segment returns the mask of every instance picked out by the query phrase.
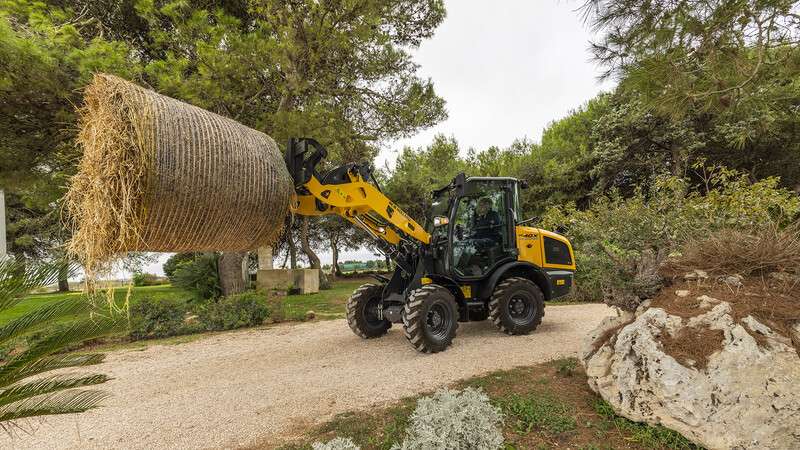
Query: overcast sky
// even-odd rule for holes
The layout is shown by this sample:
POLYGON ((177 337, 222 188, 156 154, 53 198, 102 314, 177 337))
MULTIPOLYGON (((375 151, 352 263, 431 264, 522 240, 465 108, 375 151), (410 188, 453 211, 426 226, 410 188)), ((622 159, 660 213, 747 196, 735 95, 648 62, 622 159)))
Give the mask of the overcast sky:
MULTIPOLYGON (((510 145, 515 139, 526 137, 539 142, 543 129, 552 121, 565 115, 612 85, 596 81, 600 70, 591 59, 587 50, 591 36, 577 10, 582 0, 506 0, 495 2, 479 0, 446 0, 447 16, 432 39, 423 43, 414 56, 420 67, 420 75, 433 80, 437 93, 446 100, 449 119, 410 138, 395 142, 380 153, 377 163, 381 168, 387 163, 391 168, 399 150, 405 146, 420 147, 430 143, 434 135, 441 133, 456 138, 464 151, 469 148, 483 150, 492 145, 503 147, 510 145)), ((376 258, 369 251, 342 252, 340 260, 355 259, 360 260, 376 258)), ((146 267, 147 271, 161 274, 162 257, 160 262, 146 267)), ((320 256, 323 264, 332 262, 330 252, 322 252, 320 256)))

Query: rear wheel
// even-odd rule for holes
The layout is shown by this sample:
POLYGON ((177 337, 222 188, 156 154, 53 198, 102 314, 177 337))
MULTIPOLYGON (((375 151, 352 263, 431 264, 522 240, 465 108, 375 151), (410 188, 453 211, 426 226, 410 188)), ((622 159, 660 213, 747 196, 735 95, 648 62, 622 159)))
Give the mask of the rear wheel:
POLYGON ((355 334, 365 339, 379 337, 386 334, 391 325, 389 321, 382 319, 380 310, 381 306, 382 294, 384 286, 372 284, 365 284, 355 290, 346 303, 346 311, 348 324, 355 334))
POLYGON ((496 287, 489 304, 489 317, 498 328, 505 333, 512 335, 523 335, 534 331, 541 322, 544 312, 544 297, 539 287, 529 279, 513 277, 502 281, 496 287))
POLYGON ((429 284, 412 292, 404 307, 403 314, 403 322, 406 337, 416 350, 425 353, 434 353, 442 351, 451 345, 452 341, 455 336, 458 325, 458 308, 452 293, 445 288, 437 285, 429 284))

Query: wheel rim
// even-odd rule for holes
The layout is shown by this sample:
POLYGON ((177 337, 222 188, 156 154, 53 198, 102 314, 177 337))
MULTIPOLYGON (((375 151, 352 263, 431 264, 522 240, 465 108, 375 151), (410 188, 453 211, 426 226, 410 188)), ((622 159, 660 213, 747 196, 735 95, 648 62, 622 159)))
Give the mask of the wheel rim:
POLYGON ((532 320, 535 314, 535 307, 533 301, 526 296, 518 295, 513 295, 508 303, 508 311, 510 319, 517 325, 526 325, 532 320))
POLYGON ((365 320, 368 325, 374 327, 379 326, 383 323, 383 319, 381 319, 380 306, 380 298, 375 297, 371 299, 365 304, 363 314, 365 320))
POLYGON ((438 339, 443 339, 447 337, 450 328, 452 324, 452 318, 443 304, 434 304, 429 309, 426 316, 426 327, 430 335, 438 339))

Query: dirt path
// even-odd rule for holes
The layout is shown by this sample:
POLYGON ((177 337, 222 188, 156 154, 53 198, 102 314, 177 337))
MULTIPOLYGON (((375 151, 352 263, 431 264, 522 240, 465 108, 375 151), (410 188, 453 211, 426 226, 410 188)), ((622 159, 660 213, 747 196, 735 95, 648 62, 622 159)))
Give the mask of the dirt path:
POLYGON ((103 387, 113 395, 101 409, 82 414, 48 418, 44 423, 26 424, 37 429, 32 436, 20 435, 12 439, 0 432, 0 448, 226 448, 253 445, 270 446, 308 426, 348 410, 359 409, 394 400, 492 370, 530 364, 575 354, 585 333, 611 312, 605 305, 549 306, 543 323, 533 335, 513 337, 502 335, 488 322, 460 324, 458 335, 449 351, 433 355, 418 354, 409 346, 397 325, 382 339, 363 341, 352 334, 342 319, 226 333, 180 345, 152 346, 143 351, 122 351, 109 354, 107 362, 95 369, 116 378, 103 387))

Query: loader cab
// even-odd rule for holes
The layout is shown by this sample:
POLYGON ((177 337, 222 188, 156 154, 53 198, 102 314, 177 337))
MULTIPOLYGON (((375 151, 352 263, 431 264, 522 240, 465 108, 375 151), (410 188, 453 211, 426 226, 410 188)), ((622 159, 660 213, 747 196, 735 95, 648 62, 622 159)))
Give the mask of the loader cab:
POLYGON ((460 173, 448 186, 434 192, 427 222, 428 231, 431 235, 437 273, 446 274, 457 280, 477 280, 487 277, 500 265, 517 259, 518 253, 516 246, 515 225, 518 219, 518 192, 521 182, 515 178, 501 177, 467 177, 460 173))

